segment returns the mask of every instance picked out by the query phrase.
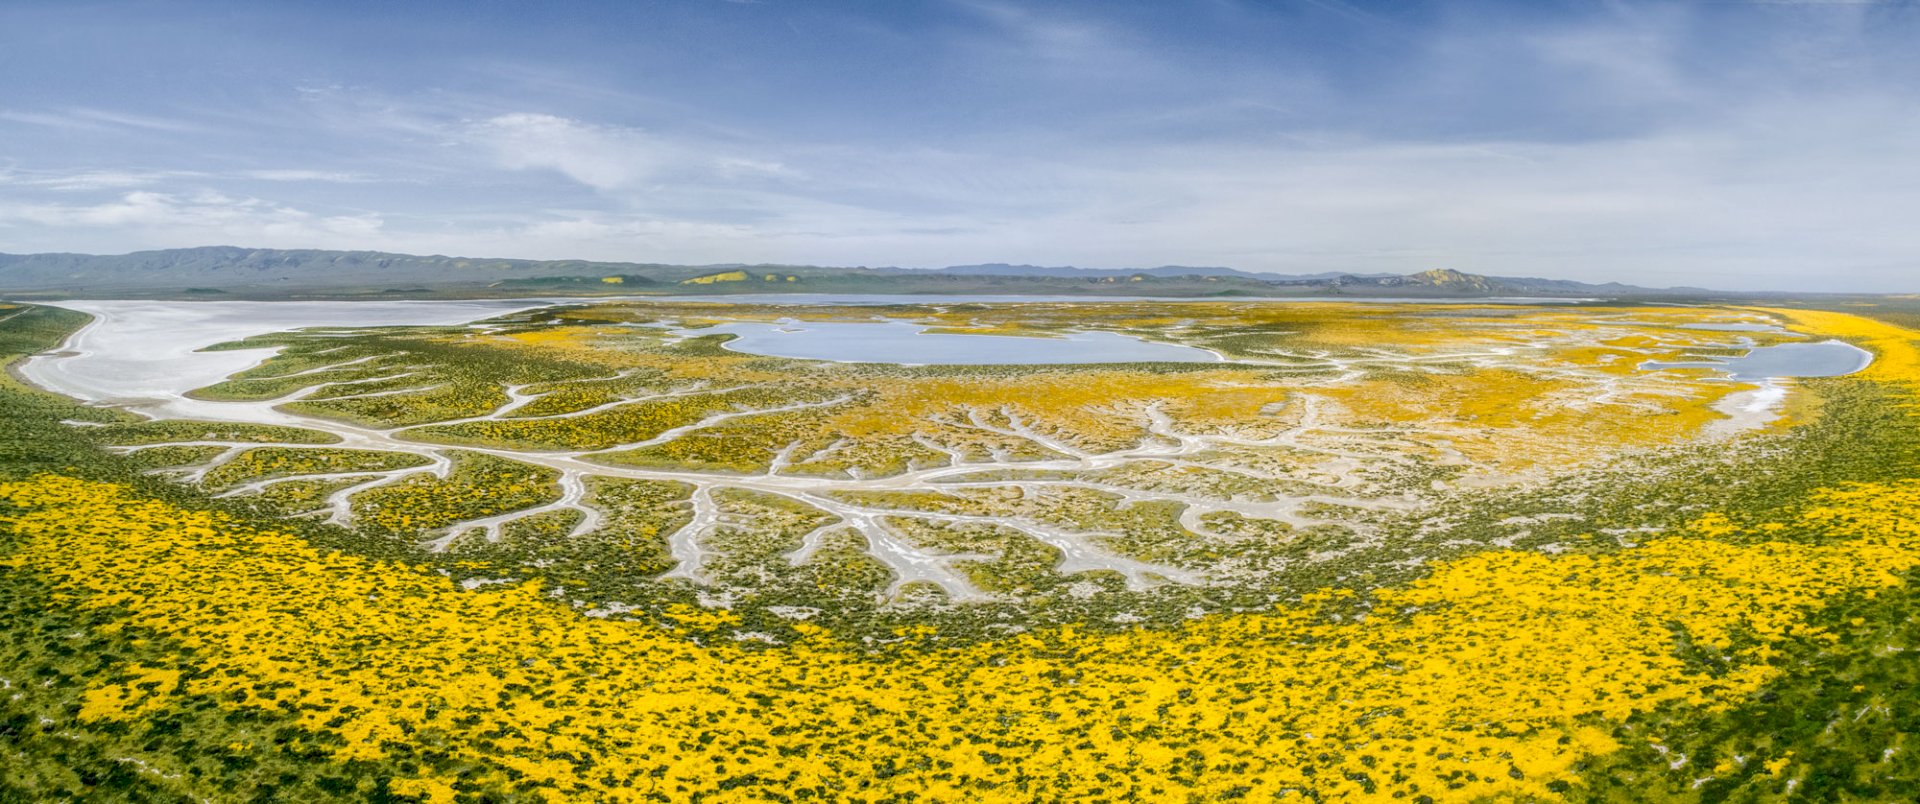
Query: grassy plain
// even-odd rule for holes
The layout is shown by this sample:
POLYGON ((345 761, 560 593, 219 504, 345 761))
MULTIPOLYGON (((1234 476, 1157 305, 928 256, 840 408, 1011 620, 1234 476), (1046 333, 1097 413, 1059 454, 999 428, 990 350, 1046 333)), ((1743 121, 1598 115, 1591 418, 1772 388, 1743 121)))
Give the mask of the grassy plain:
MULTIPOLYGON (((1912 581, 1920 539, 1908 513, 1920 504, 1920 334, 1864 310, 1130 303, 791 308, 675 303, 558 307, 474 326, 274 335, 280 356, 200 394, 208 399, 277 400, 310 428, 139 421, 11 384, 0 386, 0 563, 2 794, 22 799, 261 800, 339 796, 409 800, 1063 800, 1897 799, 1915 784, 1912 581), (959 331, 1038 335, 1096 328, 1215 349, 1230 363, 986 368, 824 364, 744 355, 676 328, 723 320, 863 320, 879 314, 959 331), (1695 370, 1640 372, 1637 364, 1726 350, 1731 334, 1680 326, 1764 317, 1877 352, 1867 373, 1795 383, 1786 420, 1726 433, 1727 401, 1754 390, 1695 370)), ((81 322, 65 311, 29 307, 0 322, 0 342, 12 356, 50 348, 81 322)), ((1794 339, 1785 332, 1741 333, 1762 345, 1794 339)))

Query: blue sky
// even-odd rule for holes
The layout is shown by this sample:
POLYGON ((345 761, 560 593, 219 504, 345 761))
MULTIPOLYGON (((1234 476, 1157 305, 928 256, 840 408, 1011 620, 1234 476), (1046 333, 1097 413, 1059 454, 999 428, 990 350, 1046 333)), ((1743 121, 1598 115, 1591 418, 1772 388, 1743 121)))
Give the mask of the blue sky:
POLYGON ((1353 0, 1015 3, 1002 0, 376 3, 8 2, 0 3, 0 251, 119 251, 210 244, 689 263, 744 262, 925 266, 997 261, 1111 267, 1211 264, 1274 272, 1459 270, 1495 274, 1762 289, 1920 291, 1920 3, 1896 1, 1363 3, 1353 0))

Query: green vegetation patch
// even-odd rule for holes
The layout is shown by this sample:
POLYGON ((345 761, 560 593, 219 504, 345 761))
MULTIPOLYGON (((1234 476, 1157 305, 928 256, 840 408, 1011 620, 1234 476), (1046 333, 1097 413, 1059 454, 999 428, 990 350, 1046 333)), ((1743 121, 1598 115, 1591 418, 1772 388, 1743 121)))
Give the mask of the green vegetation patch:
POLYGON ((395 482, 355 494, 351 499, 355 521, 370 529, 396 537, 410 538, 467 520, 489 517, 547 503, 558 498, 557 471, 482 453, 457 452, 451 472, 444 479, 424 471, 408 475, 395 482))
POLYGON ((379 472, 427 465, 430 459, 410 453, 366 450, 292 448, 283 447, 263 447, 247 450, 208 471, 201 479, 201 483, 211 490, 227 490, 246 483, 273 478, 302 475, 379 472))
POLYGON ((130 446, 197 441, 212 442, 322 444, 338 443, 341 439, 334 434, 302 428, 273 425, 175 420, 156 420, 127 423, 121 423, 85 429, 85 434, 98 443, 119 446, 130 446))

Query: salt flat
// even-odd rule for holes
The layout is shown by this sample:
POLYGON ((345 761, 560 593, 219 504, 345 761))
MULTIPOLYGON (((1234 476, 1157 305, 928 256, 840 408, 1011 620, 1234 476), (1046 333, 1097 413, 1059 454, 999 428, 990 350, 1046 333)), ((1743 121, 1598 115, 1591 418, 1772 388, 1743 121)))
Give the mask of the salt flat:
POLYGON ((34 356, 21 364, 20 374, 41 387, 90 402, 123 405, 158 418, 204 418, 281 423, 282 419, 252 409, 188 399, 187 392, 213 384, 270 358, 274 349, 203 351, 208 347, 258 335, 312 327, 349 327, 458 324, 533 306, 527 302, 468 301, 312 302, 77 300, 49 304, 90 314, 95 320, 74 335, 56 352, 34 356))

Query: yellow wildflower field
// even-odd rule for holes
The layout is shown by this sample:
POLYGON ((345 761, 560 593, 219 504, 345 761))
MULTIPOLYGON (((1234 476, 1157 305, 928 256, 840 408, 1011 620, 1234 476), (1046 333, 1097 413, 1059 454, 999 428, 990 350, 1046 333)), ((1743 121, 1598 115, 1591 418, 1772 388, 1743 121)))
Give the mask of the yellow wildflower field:
POLYGON ((395 790, 448 801, 456 790, 521 790, 552 800, 686 798, 698 794, 815 791, 824 796, 1040 798, 1407 795, 1462 802, 1494 795, 1543 796, 1579 759, 1614 748, 1607 724, 1666 703, 1720 706, 1763 685, 1775 671, 1763 662, 1781 640, 1829 637, 1806 623, 1808 612, 1836 597, 1894 586, 1920 559, 1920 527, 1902 515, 1920 504, 1920 482, 1833 491, 1789 527, 1817 535, 1813 542, 1721 542, 1715 519, 1610 556, 1491 552, 1448 563, 1408 587, 1381 591, 1368 617, 1338 616, 1348 592, 1332 589, 1271 612, 1208 618, 1181 628, 1098 635, 1063 629, 967 648, 868 657, 825 634, 775 650, 699 645, 650 624, 582 618, 531 586, 474 593, 416 567, 326 553, 289 536, 143 499, 116 485, 45 476, 0 486, 8 528, 23 539, 5 563, 50 578, 73 605, 112 609, 130 631, 165 637, 186 649, 173 666, 124 665, 86 693, 81 722, 139 718, 187 696, 292 713, 307 730, 331 736, 335 759, 381 758, 426 740, 478 765, 396 781, 395 790), (1715 676, 1692 671, 1671 653, 1674 630, 1727 657, 1729 671, 1715 676))

